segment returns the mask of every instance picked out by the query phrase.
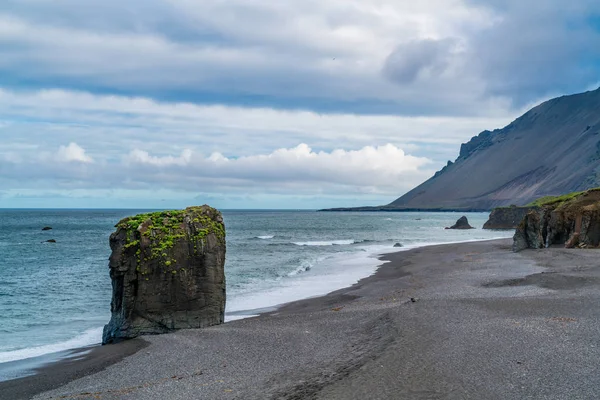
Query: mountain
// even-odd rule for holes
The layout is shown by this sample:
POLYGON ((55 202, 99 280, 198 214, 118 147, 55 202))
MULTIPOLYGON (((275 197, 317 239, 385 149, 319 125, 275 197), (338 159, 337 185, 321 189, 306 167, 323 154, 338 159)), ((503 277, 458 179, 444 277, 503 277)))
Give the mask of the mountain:
POLYGON ((364 207, 359 210, 488 210, 499 206, 524 205, 538 198, 585 190, 600 185, 600 89, 594 91, 552 99, 535 107, 504 128, 482 132, 461 146, 459 155, 455 162, 450 162, 430 179, 386 206, 368 208, 364 207))

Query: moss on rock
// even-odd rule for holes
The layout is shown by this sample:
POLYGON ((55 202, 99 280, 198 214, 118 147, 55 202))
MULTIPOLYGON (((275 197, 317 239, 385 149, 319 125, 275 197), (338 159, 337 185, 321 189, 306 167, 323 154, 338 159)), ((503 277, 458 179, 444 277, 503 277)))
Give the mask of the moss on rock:
MULTIPOLYGON (((205 247, 208 235, 213 235, 218 242, 224 244, 226 235, 222 217, 219 211, 211 207, 206 205, 197 207, 190 207, 183 210, 170 210, 147 213, 125 218, 117 223, 117 235, 121 229, 128 240, 122 251, 127 252, 134 249, 138 264, 145 263, 151 260, 158 260, 161 266, 168 269, 176 266, 176 262, 170 259, 169 252, 178 242, 188 242, 193 244, 194 252, 205 247)), ((143 274, 148 273, 146 269, 138 269, 143 274)))

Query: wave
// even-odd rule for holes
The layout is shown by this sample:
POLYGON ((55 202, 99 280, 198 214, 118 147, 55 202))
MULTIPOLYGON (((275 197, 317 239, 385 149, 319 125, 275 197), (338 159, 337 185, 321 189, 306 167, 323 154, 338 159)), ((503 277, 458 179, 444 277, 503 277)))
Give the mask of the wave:
POLYGON ((307 262, 303 262, 302 265, 295 270, 287 274, 290 277, 294 276, 307 272, 311 270, 313 265, 312 264, 307 262))
POLYGON ((262 236, 256 236, 255 238, 264 240, 271 239, 272 239, 276 236, 272 235, 266 235, 262 236))
POLYGON ((375 243, 384 243, 392 241, 391 239, 379 241, 377 240, 363 239, 365 240, 355 240, 353 244, 358 244, 375 243))
POLYGON ((63 342, 16 350, 3 352, 0 352, 0 363, 8 362, 36 357, 44 355, 82 347, 101 343, 103 327, 85 330, 81 335, 63 342))
POLYGON ((294 245, 301 246, 323 246, 344 245, 349 245, 357 243, 355 240, 349 239, 351 240, 344 240, 322 241, 317 241, 297 242, 293 242, 294 245))
MULTIPOLYGON (((380 240, 364 239, 360 240, 354 239, 350 239, 348 240, 343 240, 321 241, 315 241, 297 242, 287 243, 293 245, 300 246, 325 246, 348 245, 354 245, 375 244, 394 243, 398 241, 394 239, 380 240)), ((285 245, 286 243, 281 243, 278 245, 285 245)))

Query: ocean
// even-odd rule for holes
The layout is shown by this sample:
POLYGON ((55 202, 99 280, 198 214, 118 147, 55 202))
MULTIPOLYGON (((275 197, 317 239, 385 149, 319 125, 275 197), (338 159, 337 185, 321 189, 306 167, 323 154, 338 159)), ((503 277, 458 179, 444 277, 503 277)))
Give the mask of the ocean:
MULTIPOLYGON (((465 213, 471 224, 478 229, 464 231, 444 230, 464 214, 452 213, 326 213, 311 211, 245 211, 227 210, 223 212, 227 233, 227 253, 226 260, 227 298, 226 321, 250 316, 283 303, 324 294, 348 286, 373 273, 380 264, 376 255, 433 244, 509 237, 513 232, 486 231, 481 229, 488 213, 465 213), (404 247, 394 248, 394 243, 401 243, 404 247)), ((0 210, 0 364, 99 343, 103 326, 110 318, 111 283, 108 273, 109 236, 121 218, 149 210, 0 210), (44 226, 51 226, 53 230, 41 231, 44 226), (57 243, 46 243, 53 238, 57 243)))

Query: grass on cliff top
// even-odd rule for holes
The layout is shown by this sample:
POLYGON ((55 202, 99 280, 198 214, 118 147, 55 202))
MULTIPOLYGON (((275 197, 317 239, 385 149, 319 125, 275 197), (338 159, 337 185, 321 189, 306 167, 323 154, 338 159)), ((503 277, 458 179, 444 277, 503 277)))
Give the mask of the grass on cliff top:
POLYGON ((560 205, 568 202, 575 199, 584 194, 592 192, 600 191, 600 188, 594 188, 586 191, 574 192, 558 196, 546 196, 538 199, 526 205, 526 207, 540 207, 554 205, 560 205))

